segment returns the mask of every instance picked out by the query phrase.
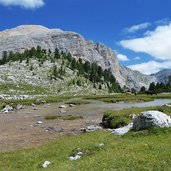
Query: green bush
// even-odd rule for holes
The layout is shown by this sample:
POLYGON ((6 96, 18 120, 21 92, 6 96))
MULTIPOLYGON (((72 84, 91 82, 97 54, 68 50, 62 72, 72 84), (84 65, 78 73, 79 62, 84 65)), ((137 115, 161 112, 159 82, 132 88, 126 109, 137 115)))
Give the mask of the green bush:
POLYGON ((131 118, 127 115, 120 115, 118 114, 114 115, 110 115, 110 113, 105 113, 107 114, 104 114, 102 121, 103 126, 110 128, 117 128, 125 126, 131 122, 131 118))

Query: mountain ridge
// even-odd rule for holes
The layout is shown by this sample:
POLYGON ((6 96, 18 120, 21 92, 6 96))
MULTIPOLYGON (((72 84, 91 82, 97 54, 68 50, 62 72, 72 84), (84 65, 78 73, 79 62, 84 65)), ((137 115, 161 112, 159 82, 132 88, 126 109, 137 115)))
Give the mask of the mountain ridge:
POLYGON ((156 77, 152 76, 145 75, 137 71, 134 71, 126 67, 121 65, 118 60, 115 51, 101 43, 95 43, 91 41, 86 41, 83 36, 77 33, 73 32, 63 31, 59 29, 49 29, 43 26, 38 25, 24 25, 11 29, 5 30, 0 32, 0 55, 4 50, 7 51, 22 52, 26 49, 30 49, 39 45, 40 46, 45 49, 54 51, 55 48, 57 48, 61 51, 70 52, 74 58, 78 59, 80 58, 91 62, 95 62, 99 65, 104 69, 110 69, 112 73, 115 77, 118 82, 122 87, 133 88, 138 89, 143 86, 148 87, 151 82, 156 82, 156 77))
POLYGON ((171 76, 171 69, 164 69, 156 73, 152 74, 151 75, 151 76, 155 76, 157 80, 157 82, 162 83, 168 83, 169 79, 169 76, 171 76))

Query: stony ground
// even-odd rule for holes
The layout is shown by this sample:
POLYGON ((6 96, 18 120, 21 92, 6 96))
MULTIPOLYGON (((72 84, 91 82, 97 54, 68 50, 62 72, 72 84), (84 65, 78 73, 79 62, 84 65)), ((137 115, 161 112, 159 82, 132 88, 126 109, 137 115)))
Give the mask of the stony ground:
POLYGON ((87 105, 78 106, 70 108, 63 109, 67 111, 64 115, 70 115, 83 116, 83 119, 73 120, 45 120, 44 117, 48 115, 59 115, 61 109, 59 109, 60 104, 54 104, 47 104, 34 107, 28 106, 21 110, 8 113, 9 114, 0 114, 0 151, 8 151, 20 148, 26 148, 38 145, 45 143, 51 139, 54 139, 61 136, 66 135, 74 135, 80 133, 80 128, 84 128, 89 125, 95 125, 100 123, 102 116, 103 112, 98 113, 98 111, 94 111, 90 112, 92 110, 87 110, 87 105), (42 121, 42 124, 37 124, 38 121, 42 121))
POLYGON ((23 109, 16 111, 11 112, 7 114, 0 114, 0 152, 9 151, 17 149, 34 147, 45 143, 51 140, 60 138, 61 136, 70 135, 75 135, 80 134, 80 129, 92 125, 98 125, 101 121, 104 112, 108 110, 118 110, 123 108, 152 106, 160 105, 171 102, 171 99, 159 99, 152 102, 143 103, 119 104, 106 103, 98 101, 92 100, 90 104, 83 105, 79 105, 74 107, 69 107, 68 104, 66 109, 61 109, 67 112, 63 114, 60 114, 60 110, 59 105, 65 105, 65 103, 56 103, 39 105, 35 107, 27 106, 23 109), (46 120, 44 117, 48 115, 63 115, 82 116, 84 119, 70 120, 46 120), (42 122, 41 124, 37 124, 38 120, 42 122))

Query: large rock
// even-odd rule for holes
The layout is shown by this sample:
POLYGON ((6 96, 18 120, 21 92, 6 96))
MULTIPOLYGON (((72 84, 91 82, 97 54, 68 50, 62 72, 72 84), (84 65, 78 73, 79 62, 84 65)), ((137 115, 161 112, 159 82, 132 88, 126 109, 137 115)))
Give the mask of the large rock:
POLYGON ((171 120, 170 116, 167 115, 161 112, 157 111, 144 111, 146 112, 142 112, 137 118, 136 117, 133 123, 133 130, 137 131, 140 130, 147 129, 155 126, 163 128, 164 127, 170 127, 171 125, 171 120))
POLYGON ((123 135, 129 132, 129 130, 131 130, 133 126, 133 123, 129 123, 127 126, 120 128, 115 129, 111 132, 114 134, 119 135, 123 135))
POLYGON ((127 87, 132 88, 138 89, 142 86, 148 87, 151 82, 155 81, 155 77, 151 76, 144 75, 137 71, 132 71, 132 70, 120 65, 118 61, 116 53, 111 49, 104 45, 100 43, 95 43, 91 41, 86 41, 82 36, 77 33, 71 32, 66 32, 59 29, 49 29, 45 27, 41 26, 31 25, 25 26, 20 26, 16 28, 7 30, 0 32, 0 58, 3 51, 8 51, 21 52, 25 50, 25 49, 29 49, 38 45, 46 49, 51 49, 52 51, 56 48, 62 51, 69 52, 76 58, 82 58, 83 60, 87 60, 91 62, 95 62, 99 65, 104 69, 110 69, 113 74, 117 80, 120 84, 122 86, 126 85, 127 87))

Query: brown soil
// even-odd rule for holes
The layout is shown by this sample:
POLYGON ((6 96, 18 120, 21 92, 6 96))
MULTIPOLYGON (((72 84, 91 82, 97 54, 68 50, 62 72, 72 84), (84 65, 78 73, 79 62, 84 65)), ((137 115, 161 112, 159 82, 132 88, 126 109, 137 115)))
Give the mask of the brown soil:
POLYGON ((103 113, 97 114, 98 110, 96 112, 91 108, 90 108, 85 105, 78 106, 64 109, 62 109, 67 111, 63 115, 83 116, 83 119, 73 120, 45 120, 44 117, 48 115, 59 115, 61 109, 59 109, 60 104, 59 104, 40 105, 35 107, 27 106, 23 109, 16 111, 11 112, 7 114, 0 114, 0 152, 5 151, 9 151, 22 148, 29 148, 35 146, 40 145, 49 141, 50 140, 58 138, 65 135, 75 135, 80 133, 80 128, 84 128, 88 125, 95 125, 101 122, 102 114, 103 113), (42 124, 37 124, 36 125, 37 121, 42 121, 42 124), (92 113, 89 111, 93 111, 92 113))
POLYGON ((62 114, 65 115, 82 116, 84 119, 74 120, 45 120, 44 117, 48 115, 59 115, 60 110, 59 107, 62 103, 57 103, 40 105, 35 107, 27 106, 23 109, 16 111, 11 112, 7 114, 0 114, 0 152, 7 151, 24 148, 28 148, 40 145, 46 143, 50 140, 57 139, 62 136, 69 135, 75 135, 80 134, 80 128, 84 128, 89 125, 96 125, 100 123, 102 118, 103 113, 108 110, 118 110, 123 108, 136 107, 155 106, 165 104, 171 102, 171 99, 158 99, 152 102, 143 103, 127 104, 115 104, 105 103, 98 101, 91 101, 91 104, 82 105, 73 107, 68 107, 68 104, 66 109, 66 113, 62 114), (42 124, 36 125, 37 121, 42 121, 42 124))

